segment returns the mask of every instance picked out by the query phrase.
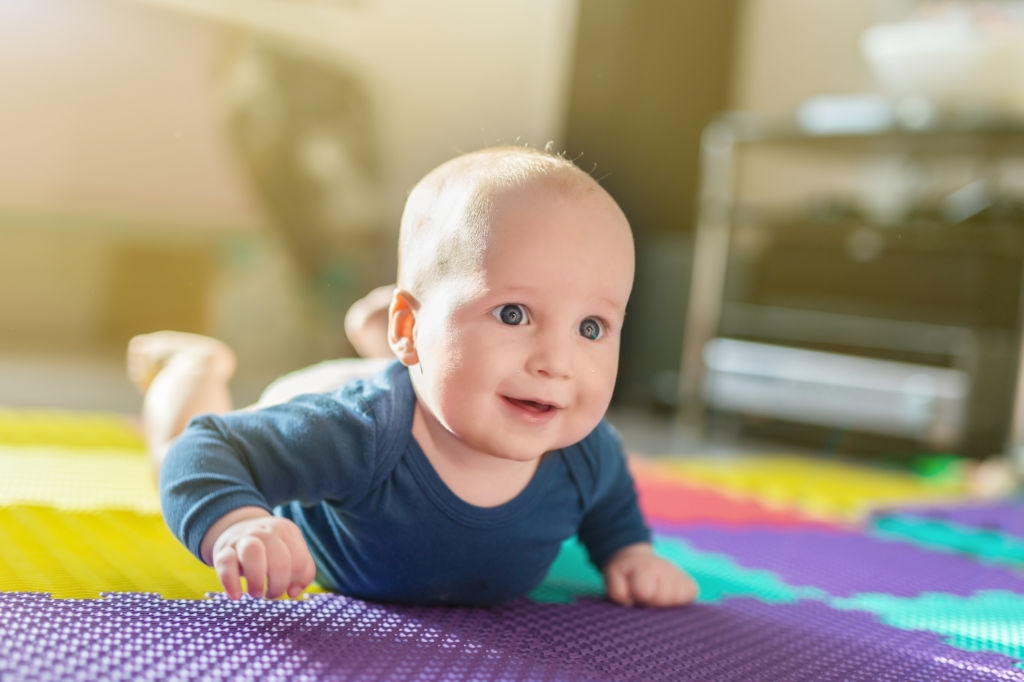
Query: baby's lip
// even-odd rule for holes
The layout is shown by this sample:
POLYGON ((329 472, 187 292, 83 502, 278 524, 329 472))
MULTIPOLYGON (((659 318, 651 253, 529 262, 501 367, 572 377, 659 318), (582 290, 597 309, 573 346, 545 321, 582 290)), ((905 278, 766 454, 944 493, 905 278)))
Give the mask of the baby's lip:
POLYGON ((511 403, 524 409, 540 413, 552 410, 562 409, 562 406, 554 402, 535 398, 517 398, 505 395, 504 398, 511 403))

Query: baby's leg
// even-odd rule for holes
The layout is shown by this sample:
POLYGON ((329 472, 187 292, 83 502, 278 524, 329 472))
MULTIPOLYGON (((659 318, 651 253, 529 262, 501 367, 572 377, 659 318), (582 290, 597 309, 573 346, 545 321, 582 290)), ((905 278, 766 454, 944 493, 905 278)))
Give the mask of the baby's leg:
POLYGON ((351 305, 346 314, 344 322, 346 335, 359 356, 365 358, 384 358, 391 359, 395 356, 388 343, 388 311, 396 285, 390 284, 375 289, 351 305))
POLYGON ((312 366, 292 372, 273 381, 262 393, 256 405, 261 408, 285 402, 301 394, 330 392, 356 379, 367 379, 384 369, 394 358, 350 358, 325 361, 312 366))
POLYGON ((233 409, 228 386, 236 366, 235 355, 225 344, 213 338, 180 332, 163 331, 136 336, 129 342, 127 354, 128 376, 144 395, 142 414, 144 435, 155 475, 159 469, 168 448, 193 416, 209 412, 223 413, 233 409))

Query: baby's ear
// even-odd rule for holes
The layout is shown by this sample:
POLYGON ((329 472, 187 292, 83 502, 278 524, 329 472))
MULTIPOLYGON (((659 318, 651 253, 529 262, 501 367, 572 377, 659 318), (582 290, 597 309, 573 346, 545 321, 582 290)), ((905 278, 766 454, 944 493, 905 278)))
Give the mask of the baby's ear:
POLYGON ((417 303, 410 293, 401 289, 395 290, 389 309, 388 341, 392 350, 403 365, 412 366, 419 362, 415 341, 415 314, 417 303))

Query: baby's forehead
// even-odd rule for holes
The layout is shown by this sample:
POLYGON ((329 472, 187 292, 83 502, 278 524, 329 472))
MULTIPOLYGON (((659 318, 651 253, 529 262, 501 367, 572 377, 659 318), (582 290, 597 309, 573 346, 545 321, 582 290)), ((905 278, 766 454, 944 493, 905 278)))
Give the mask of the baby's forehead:
POLYGON ((411 193, 403 216, 399 254, 399 284, 424 295, 425 289, 474 271, 479 274, 487 251, 503 235, 515 233, 516 221, 502 221, 498 215, 507 209, 553 197, 571 202, 595 197, 600 207, 617 213, 632 248, 632 239, 625 217, 614 200, 593 178, 566 159, 544 153, 510 149, 496 149, 474 153, 448 161, 426 176, 411 193))
POLYGON ((440 261, 456 255, 463 256, 471 255, 457 252, 467 250, 480 254, 494 241, 509 233, 517 233, 519 226, 513 221, 503 220, 507 213, 527 204, 542 204, 544 200, 555 197, 569 206, 595 196, 606 198, 609 210, 618 211, 618 207, 602 188, 580 172, 567 169, 548 173, 516 178, 512 181, 503 176, 476 178, 469 182, 452 182, 448 189, 449 197, 438 200, 438 212, 429 229, 432 234, 424 242, 434 242, 437 256, 440 261))
POLYGON ((480 227, 489 230, 494 229, 502 212, 512 206, 524 203, 542 202, 546 199, 555 198, 571 207, 576 204, 582 207, 584 202, 596 199, 605 202, 609 210, 619 211, 618 206, 607 192, 587 175, 576 169, 568 169, 520 179, 511 183, 500 180, 483 182, 471 189, 472 196, 466 204, 467 220, 477 219, 483 223, 480 227))

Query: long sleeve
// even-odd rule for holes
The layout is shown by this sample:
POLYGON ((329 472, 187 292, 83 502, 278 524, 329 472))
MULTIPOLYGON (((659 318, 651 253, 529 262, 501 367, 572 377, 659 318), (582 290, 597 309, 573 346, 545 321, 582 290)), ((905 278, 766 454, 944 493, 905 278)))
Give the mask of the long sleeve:
POLYGON ((578 537, 585 547, 593 564, 599 568, 616 552, 626 546, 640 542, 649 542, 651 536, 640 511, 633 481, 626 465, 625 455, 618 434, 603 421, 591 438, 587 438, 584 461, 586 465, 578 475, 582 486, 589 489, 590 494, 584 497, 585 511, 578 530, 578 537))
POLYGON ((288 403, 263 410, 197 417, 174 443, 163 464, 160 477, 161 506, 168 526, 183 544, 198 557, 201 540, 213 523, 231 510, 250 505, 270 509, 289 500, 311 505, 325 499, 340 507, 359 501, 373 478, 374 428, 372 416, 359 408, 359 402, 339 400, 344 395, 304 395, 288 403))

